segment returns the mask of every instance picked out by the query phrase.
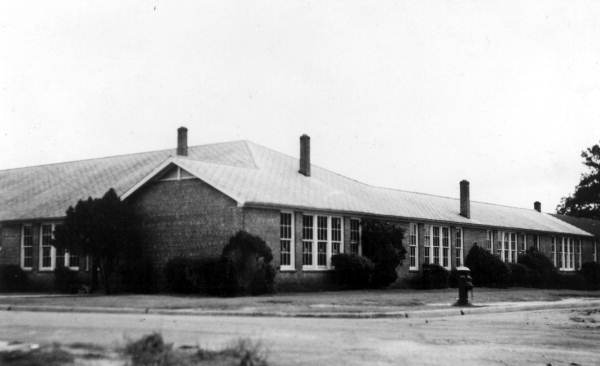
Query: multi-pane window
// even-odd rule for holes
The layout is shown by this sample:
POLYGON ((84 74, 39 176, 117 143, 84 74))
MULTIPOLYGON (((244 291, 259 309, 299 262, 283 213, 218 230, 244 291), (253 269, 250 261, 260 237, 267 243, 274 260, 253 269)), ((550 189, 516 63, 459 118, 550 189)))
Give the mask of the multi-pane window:
POLYGON ((303 266, 321 269, 326 269, 331 268, 331 256, 342 252, 342 244, 343 240, 342 236, 343 230, 341 217, 335 217, 320 215, 313 216, 309 215, 303 215, 303 266))
POLYGON ((557 262, 557 267, 562 270, 573 270, 576 268, 575 259, 575 239, 567 237, 561 237, 558 245, 557 262))
POLYGON ((415 223, 410 223, 409 226, 409 270, 418 270, 418 225, 415 223))
POLYGON ((448 268, 450 267, 450 239, 449 228, 447 227, 443 227, 442 230, 442 266, 448 268))
POLYGON ((429 236, 426 229, 425 242, 425 263, 431 263, 440 265, 447 268, 451 268, 450 259, 450 236, 448 227, 432 226, 430 228, 430 232, 429 236))
POLYGON ((558 267, 557 260, 557 252, 556 237, 552 236, 551 241, 552 260, 555 267, 558 267))
POLYGON ((436 226, 432 226, 432 237, 433 259, 433 264, 440 264, 440 227, 436 226))
POLYGON ((431 263, 431 226, 429 225, 425 225, 424 228, 424 263, 431 263))
POLYGON ((317 266, 327 266, 327 252, 328 236, 327 238, 328 230, 328 216, 318 216, 317 219, 317 266))
POLYGON ((557 268, 561 268, 563 267, 564 259, 563 249, 564 245, 564 238, 562 237, 560 238, 559 238, 557 242, 556 265, 557 268))
POLYGON ((291 213, 286 212, 282 212, 280 215, 280 269, 289 269, 294 268, 293 257, 293 217, 291 213))
POLYGON ((22 225, 21 250, 21 267, 28 270, 33 268, 33 233, 31 225, 22 225))
POLYGON ((74 270, 79 269, 80 263, 80 256, 69 251, 66 252, 65 262, 65 266, 69 268, 74 270))
POLYGON ((534 240, 534 245, 537 250, 540 251, 540 239, 539 235, 535 235, 533 236, 534 240))
POLYGON ((353 254, 357 254, 357 256, 360 252, 360 221, 357 219, 351 219, 350 222, 350 252, 353 254))
POLYGON ((303 266, 313 266, 313 236, 314 238, 313 232, 314 228, 313 227, 313 216, 303 215, 303 227, 302 231, 303 235, 303 266))
POLYGON ((41 224, 40 243, 40 264, 39 266, 40 270, 53 270, 55 265, 55 248, 51 245, 51 241, 53 236, 53 224, 41 224))
POLYGON ((517 259, 517 237, 516 233, 512 232, 502 232, 500 236, 502 239, 499 244, 499 253, 502 261, 509 263, 516 263, 517 259))
POLYGON ((518 243, 518 255, 524 255, 526 250, 527 240, 527 234, 521 234, 520 237, 520 239, 518 243))
POLYGON ((342 237, 341 229, 342 225, 341 222, 341 218, 337 217, 331 217, 331 252, 332 256, 341 253, 342 237))
POLYGON ((486 249, 491 253, 493 253, 493 231, 491 230, 487 230, 486 243, 485 249, 486 249))
POLYGON ((464 265, 463 262, 464 255, 463 238, 463 233, 461 228, 456 228, 455 231, 455 266, 457 267, 461 267, 464 265))
POLYGON ((576 239, 574 243, 575 247, 575 251, 574 258, 575 258, 574 269, 579 270, 581 267, 581 263, 582 259, 581 255, 582 255, 581 245, 581 241, 580 239, 576 239))

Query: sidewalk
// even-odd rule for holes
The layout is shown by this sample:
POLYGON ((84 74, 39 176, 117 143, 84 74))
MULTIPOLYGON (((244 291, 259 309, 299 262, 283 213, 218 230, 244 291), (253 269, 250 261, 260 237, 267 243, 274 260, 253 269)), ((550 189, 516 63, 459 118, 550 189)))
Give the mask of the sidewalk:
POLYGON ((596 292, 583 292, 522 289, 499 290, 481 289, 476 297, 475 306, 460 308, 451 306, 456 297, 454 290, 422 291, 390 290, 384 291, 359 291, 287 294, 259 297, 218 298, 182 296, 156 295, 84 296, 52 295, 0 295, 0 311, 68 312, 91 313, 111 313, 213 316, 301 317, 310 318, 414 318, 508 312, 530 310, 593 307, 600 307, 600 294, 596 292))

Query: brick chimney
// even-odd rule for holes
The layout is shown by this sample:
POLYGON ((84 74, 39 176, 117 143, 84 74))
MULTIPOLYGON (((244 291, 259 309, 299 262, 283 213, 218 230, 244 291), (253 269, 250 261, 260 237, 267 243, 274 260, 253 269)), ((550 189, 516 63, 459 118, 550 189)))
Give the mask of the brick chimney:
POLYGON ((310 137, 304 133, 300 138, 300 156, 299 169, 299 173, 304 175, 308 177, 311 175, 310 150, 310 137))
POLYGON ((541 203, 539 201, 535 201, 534 204, 534 209, 539 212, 541 212, 541 203))
POLYGON ((469 181, 463 179, 460 183, 460 215, 467 218, 470 218, 470 186, 469 181))
POLYGON ((187 134, 187 130, 188 131, 186 127, 179 127, 177 131, 178 132, 177 141, 177 155, 180 156, 187 156, 188 154, 187 134))

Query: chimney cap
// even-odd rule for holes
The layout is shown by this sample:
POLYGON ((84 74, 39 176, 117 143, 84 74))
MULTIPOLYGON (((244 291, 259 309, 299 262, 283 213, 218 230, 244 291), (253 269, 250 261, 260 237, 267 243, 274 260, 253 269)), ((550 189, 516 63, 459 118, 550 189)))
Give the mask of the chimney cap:
POLYGON ((535 201, 534 204, 534 210, 537 210, 535 211, 541 212, 541 202, 537 201, 535 201))

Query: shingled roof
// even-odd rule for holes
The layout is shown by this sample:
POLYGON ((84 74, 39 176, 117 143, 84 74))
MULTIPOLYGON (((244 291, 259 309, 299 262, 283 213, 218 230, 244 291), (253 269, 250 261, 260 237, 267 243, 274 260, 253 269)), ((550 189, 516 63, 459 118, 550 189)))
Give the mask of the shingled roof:
POLYGON ((555 217, 570 224, 579 228, 589 233, 594 235, 598 238, 600 238, 600 220, 590 219, 557 214, 551 214, 555 217))
POLYGON ((313 165, 310 178, 298 173, 298 159, 247 141, 237 141, 225 143, 190 147, 187 157, 175 156, 175 149, 0 171, 0 221, 40 218, 58 218, 64 216, 65 209, 80 199, 90 196, 99 197, 112 187, 125 199, 161 170, 173 165, 177 165, 237 201, 240 206, 258 206, 281 207, 331 211, 360 215, 374 215, 469 225, 560 233, 589 236, 590 234, 550 215, 533 210, 471 201, 471 219, 459 215, 459 199, 378 187, 365 184, 313 165))

